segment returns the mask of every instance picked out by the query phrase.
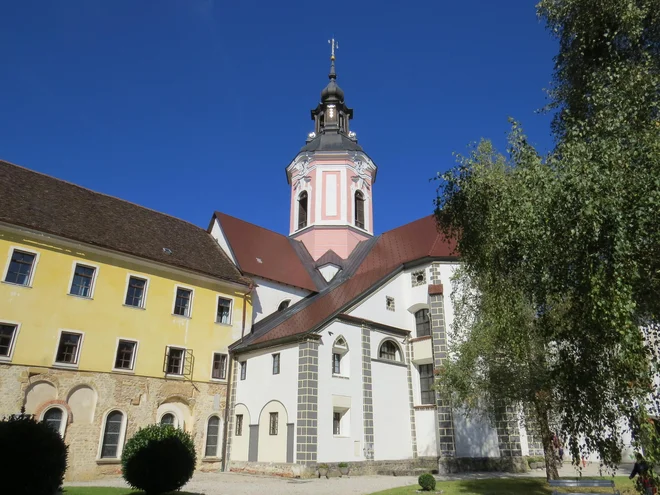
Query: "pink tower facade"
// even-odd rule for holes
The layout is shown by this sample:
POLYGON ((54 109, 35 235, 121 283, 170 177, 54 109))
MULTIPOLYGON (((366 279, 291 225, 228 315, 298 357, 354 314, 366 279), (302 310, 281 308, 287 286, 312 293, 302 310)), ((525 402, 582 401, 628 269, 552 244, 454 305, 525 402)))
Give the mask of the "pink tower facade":
POLYGON ((331 249, 344 260, 348 257, 359 242, 373 236, 373 186, 376 177, 377 167, 357 142, 355 133, 349 130, 349 124, 354 112, 344 104, 344 94, 337 84, 333 56, 329 75, 330 81, 321 94, 321 103, 311 112, 315 125, 315 131, 310 134, 306 144, 286 169, 288 182, 291 187, 290 220, 290 236, 303 242, 315 261, 331 249))

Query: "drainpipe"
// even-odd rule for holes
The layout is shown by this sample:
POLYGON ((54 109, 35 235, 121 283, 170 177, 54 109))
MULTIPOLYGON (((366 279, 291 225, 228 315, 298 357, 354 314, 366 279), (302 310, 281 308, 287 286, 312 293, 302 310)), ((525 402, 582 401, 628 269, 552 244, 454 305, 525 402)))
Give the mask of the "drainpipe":
MULTIPOLYGON (((232 378, 233 378, 233 354, 229 351, 228 360, 228 374, 225 411, 222 446, 222 456, 221 471, 227 471, 227 448, 229 419, 229 415, 232 407, 231 400, 232 387, 234 386, 232 378)), ((246 323, 246 317, 247 297, 254 291, 254 286, 251 281, 248 290, 243 297, 243 298, 241 341, 243 339, 246 323)))

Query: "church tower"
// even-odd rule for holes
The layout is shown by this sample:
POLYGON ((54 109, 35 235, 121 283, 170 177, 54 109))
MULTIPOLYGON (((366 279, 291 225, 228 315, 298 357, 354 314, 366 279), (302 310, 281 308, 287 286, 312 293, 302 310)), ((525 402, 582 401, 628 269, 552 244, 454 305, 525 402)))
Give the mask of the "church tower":
POLYGON ((342 259, 346 260, 358 243, 373 236, 373 186, 376 177, 377 167, 358 144, 356 134, 348 127, 354 111, 345 104, 343 91, 336 82, 335 57, 334 53, 336 45, 333 38, 329 83, 321 93, 321 101, 311 114, 315 130, 309 134, 306 144, 286 169, 288 182, 291 187, 290 236, 303 242, 315 261, 331 250, 342 259))

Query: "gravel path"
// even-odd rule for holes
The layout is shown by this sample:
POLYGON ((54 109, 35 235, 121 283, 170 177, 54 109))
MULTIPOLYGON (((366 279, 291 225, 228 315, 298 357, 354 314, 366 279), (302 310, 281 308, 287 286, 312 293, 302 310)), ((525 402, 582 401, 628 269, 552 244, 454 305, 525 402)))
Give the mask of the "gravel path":
MULTIPOLYGON (((189 483, 184 487, 185 491, 202 495, 227 495, 231 494, 258 495, 308 495, 312 493, 316 495, 364 495, 391 488, 416 484, 418 477, 402 476, 361 476, 324 479, 290 479, 266 476, 231 473, 197 473, 189 483)), ((544 470, 537 470, 529 473, 514 475, 507 473, 474 473, 435 477, 439 480, 462 479, 477 479, 518 476, 527 477, 545 477, 544 470)), ((103 486, 128 487, 121 478, 110 478, 91 482, 76 482, 64 484, 70 486, 103 486)), ((589 463, 583 471, 582 476, 599 476, 598 465, 589 463)), ((580 476, 572 466, 565 464, 559 472, 562 477, 580 476)), ((623 466, 616 475, 628 475, 630 471, 629 466, 623 466)))

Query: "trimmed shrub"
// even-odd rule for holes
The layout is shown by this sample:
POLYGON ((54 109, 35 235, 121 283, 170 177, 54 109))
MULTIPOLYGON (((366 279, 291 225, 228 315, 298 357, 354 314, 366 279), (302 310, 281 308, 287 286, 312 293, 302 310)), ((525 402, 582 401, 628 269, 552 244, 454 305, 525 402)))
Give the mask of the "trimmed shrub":
POLYGON ((341 462, 339 463, 338 464, 338 468, 347 468, 348 466, 349 465, 345 462, 341 462))
POLYGON ((2 487, 1 492, 14 495, 53 495, 62 484, 67 466, 68 449, 59 433, 45 423, 35 421, 32 415, 21 414, 5 418, 0 421, 0 463, 1 469, 4 474, 0 482, 2 487))
POLYGON ((430 474, 427 473, 420 475, 418 479, 418 483, 423 491, 431 491, 435 490, 436 482, 435 478, 430 474))
POLYGON ((170 425, 161 425, 157 424, 140 429, 125 445, 122 455, 122 474, 127 483, 133 488, 145 491, 147 495, 157 495, 180 489, 189 481, 194 472, 196 461, 196 455, 191 435, 170 425))

